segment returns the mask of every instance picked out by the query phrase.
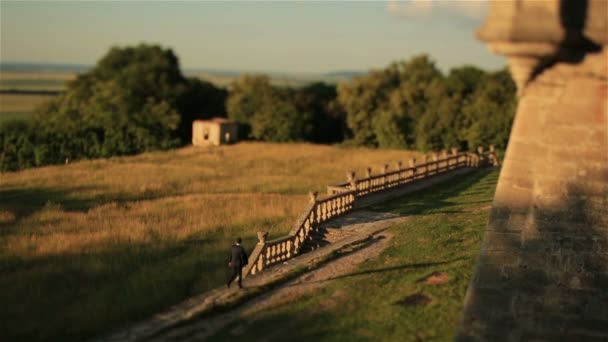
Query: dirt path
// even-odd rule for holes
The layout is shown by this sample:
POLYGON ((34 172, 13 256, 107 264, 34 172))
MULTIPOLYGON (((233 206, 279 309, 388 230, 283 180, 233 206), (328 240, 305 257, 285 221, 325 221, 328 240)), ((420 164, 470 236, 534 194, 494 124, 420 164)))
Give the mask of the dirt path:
POLYGON ((334 279, 352 272, 359 265, 368 260, 375 258, 389 245, 393 235, 387 232, 379 232, 363 247, 350 252, 318 268, 300 276, 240 306, 225 313, 196 321, 186 325, 172 329, 150 340, 153 341, 174 341, 193 340, 200 341, 206 339, 235 320, 250 317, 268 308, 290 302, 314 291, 330 282, 334 279))

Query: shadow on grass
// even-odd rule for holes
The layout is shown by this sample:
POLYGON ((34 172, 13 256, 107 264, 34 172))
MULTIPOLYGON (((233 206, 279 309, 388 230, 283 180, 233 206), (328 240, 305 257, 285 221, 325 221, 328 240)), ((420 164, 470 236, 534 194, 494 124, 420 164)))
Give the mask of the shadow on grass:
POLYGON ((31 214, 39 210, 49 203, 60 204, 62 208, 69 210, 86 210, 100 201, 93 198, 80 199, 75 198, 74 194, 81 192, 93 190, 94 187, 79 186, 70 188, 34 188, 4 189, 0 190, 0 210, 4 210, 11 211, 17 218, 21 218, 31 214))
POLYGON ((440 212, 440 209, 461 205, 491 203, 487 201, 461 202, 449 200, 462 195, 471 196, 482 194, 484 189, 488 191, 495 187, 495 183, 492 179, 486 180, 496 171, 493 169, 481 169, 469 174, 455 180, 447 181, 419 191, 376 205, 372 206, 371 210, 397 213, 403 215, 422 215, 430 213, 462 213, 463 211, 456 209, 445 209, 440 212), (476 192, 466 192, 477 184, 476 192), (484 187, 484 181, 492 184, 484 187), (483 187, 478 187, 480 182, 483 187))
MULTIPOLYGON (((326 282, 332 280, 362 276, 371 274, 382 273, 412 269, 424 268, 441 265, 444 265, 463 260, 467 260, 467 258, 462 257, 449 260, 445 261, 433 262, 419 263, 407 264, 396 266, 374 269, 360 271, 321 280, 306 282, 309 283, 313 283, 326 282)), ((298 285, 289 285, 292 286, 300 286, 298 285)))
POLYGON ((201 240, 170 243, 161 241, 142 244, 125 243, 116 245, 95 253, 50 255, 28 258, 4 256, 0 257, 0 301, 2 305, 0 312, 0 341, 24 340, 29 341, 55 340, 68 341, 82 341, 98 335, 103 335, 112 329, 134 323, 185 299, 213 288, 224 282, 229 273, 225 263, 231 239, 219 232, 212 238, 201 240))
POLYGON ((67 212, 84 212, 97 206, 111 203, 115 203, 121 206, 127 206, 131 203, 146 200, 155 200, 167 197, 181 195, 173 192, 161 193, 144 193, 133 195, 121 194, 103 194, 106 192, 103 187, 93 186, 76 186, 59 188, 49 187, 32 187, 0 189, 0 211, 8 212, 13 215, 13 219, 0 221, 0 235, 4 228, 17 224, 22 220, 30 216, 47 208, 55 207, 67 212), (99 195, 86 195, 94 192, 103 193, 99 195))

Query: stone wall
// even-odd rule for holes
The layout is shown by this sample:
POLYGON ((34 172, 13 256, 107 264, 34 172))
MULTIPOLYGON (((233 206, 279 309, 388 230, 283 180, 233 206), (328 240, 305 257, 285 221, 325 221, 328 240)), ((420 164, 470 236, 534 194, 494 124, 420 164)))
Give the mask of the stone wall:
POLYGON ((462 317, 455 340, 513 341, 608 340, 608 47, 608 1, 548 1, 520 0, 516 1, 497 1, 491 5, 487 21, 478 34, 495 51, 506 55, 520 94, 519 104, 475 274, 467 292, 462 317))

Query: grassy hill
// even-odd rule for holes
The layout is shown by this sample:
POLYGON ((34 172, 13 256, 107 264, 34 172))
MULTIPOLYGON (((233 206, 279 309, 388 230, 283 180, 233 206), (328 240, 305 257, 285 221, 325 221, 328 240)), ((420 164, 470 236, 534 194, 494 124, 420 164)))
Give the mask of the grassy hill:
POLYGON ((375 206, 374 210, 408 215, 410 220, 388 229, 394 236, 389 247, 376 259, 370 260, 346 275, 337 276, 330 284, 311 294, 292 298, 274 307, 242 315, 239 319, 210 338, 214 341, 232 341, 244 339, 248 341, 406 341, 452 341, 459 318, 466 289, 471 278, 486 224, 498 176, 498 170, 480 170, 458 180, 411 194, 384 204, 375 206))
POLYGON ((136 156, 77 162, 72 164, 0 174, 0 304, 0 340, 81 340, 147 317, 183 299, 222 284, 225 280, 227 251, 235 236, 242 236, 249 251, 257 240, 254 236, 258 230, 269 230, 272 238, 285 234, 306 205, 308 191, 323 191, 326 185, 345 180, 345 171, 353 169, 361 173, 367 165, 378 169, 382 164, 404 161, 417 154, 403 151, 358 149, 302 144, 241 143, 217 148, 186 148, 165 152, 148 153, 136 156))

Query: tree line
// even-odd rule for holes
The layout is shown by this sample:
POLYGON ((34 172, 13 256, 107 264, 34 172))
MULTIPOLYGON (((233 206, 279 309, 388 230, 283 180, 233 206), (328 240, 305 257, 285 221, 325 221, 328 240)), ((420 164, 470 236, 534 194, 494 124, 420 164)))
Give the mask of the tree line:
POLYGON ((5 171, 62 163, 67 159, 74 160, 127 155, 156 150, 170 149, 190 143, 192 120, 216 117, 228 117, 240 123, 240 138, 274 142, 307 141, 317 143, 339 143, 370 147, 433 150, 457 146, 464 148, 490 144, 502 149, 506 146, 516 104, 515 87, 506 70, 489 73, 471 66, 454 68, 445 76, 428 56, 422 55, 391 64, 384 69, 374 70, 351 81, 336 85, 319 82, 298 88, 273 86, 266 75, 242 75, 225 90, 200 79, 186 77, 180 70, 178 60, 173 51, 154 45, 144 45, 111 49, 94 67, 67 84, 66 91, 38 109, 30 119, 4 122, 0 127, 0 170, 5 171))

